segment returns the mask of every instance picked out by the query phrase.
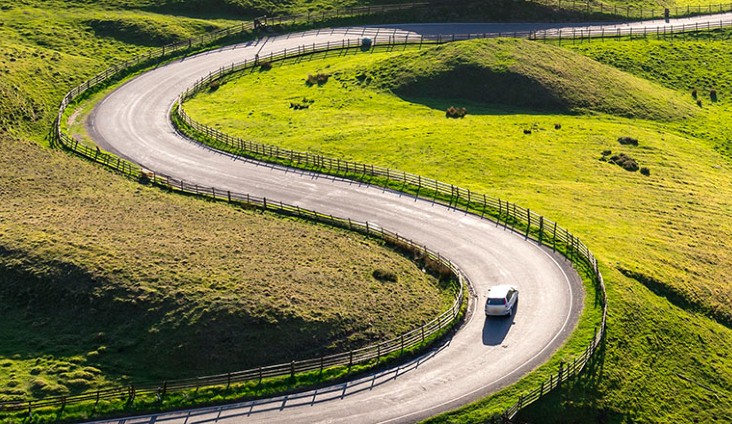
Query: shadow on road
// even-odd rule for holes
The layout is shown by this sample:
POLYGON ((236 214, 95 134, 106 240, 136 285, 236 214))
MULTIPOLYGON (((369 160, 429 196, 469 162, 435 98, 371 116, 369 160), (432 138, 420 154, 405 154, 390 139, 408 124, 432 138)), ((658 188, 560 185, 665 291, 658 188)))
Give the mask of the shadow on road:
POLYGON ((513 315, 505 317, 497 316, 486 317, 482 337, 484 345, 492 346, 496 346, 502 343, 514 322, 513 316, 517 313, 519 304, 517 301, 513 309, 513 315))

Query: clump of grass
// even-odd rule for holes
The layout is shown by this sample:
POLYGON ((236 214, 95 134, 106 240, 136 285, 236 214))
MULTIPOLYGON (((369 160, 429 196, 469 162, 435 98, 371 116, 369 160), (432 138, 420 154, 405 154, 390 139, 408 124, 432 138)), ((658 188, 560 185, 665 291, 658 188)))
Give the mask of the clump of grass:
POLYGON ((450 106, 446 111, 446 115, 444 115, 448 118, 452 118, 456 119, 459 118, 463 118, 465 117, 467 113, 467 109, 464 107, 458 107, 450 106))
POLYGON ((259 63, 259 70, 262 71, 268 71, 272 69, 272 63, 268 61, 264 61, 259 63))
POLYGON ((625 136, 621 137, 620 137, 616 140, 622 145, 627 145, 638 146, 638 141, 636 138, 625 136))
POLYGON ((397 274, 389 270, 385 270, 381 268, 378 268, 373 271, 372 276, 377 280, 384 282, 397 282, 398 278, 397 274))
POLYGON ((315 74, 309 74, 306 80, 306 85, 310 86, 317 85, 322 85, 328 82, 329 78, 330 78, 330 74, 324 73, 319 73, 315 74))
POLYGON ((637 171, 639 167, 636 161, 632 158, 624 153, 621 153, 616 155, 611 156, 607 161, 610 163, 615 164, 619 166, 628 171, 632 172, 637 171))

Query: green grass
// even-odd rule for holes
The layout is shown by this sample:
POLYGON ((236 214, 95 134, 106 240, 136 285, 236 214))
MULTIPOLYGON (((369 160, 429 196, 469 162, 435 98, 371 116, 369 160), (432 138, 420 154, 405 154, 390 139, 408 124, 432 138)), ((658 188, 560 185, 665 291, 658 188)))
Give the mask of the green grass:
MULTIPOLYGON (((267 72, 250 73, 186 104, 186 109, 193 118, 231 134, 257 141, 416 173, 515 202, 560 222, 587 244, 604 265, 610 303, 609 334, 604 362, 590 383, 577 385, 562 402, 566 414, 557 419, 662 422, 686 421, 686 417, 698 416, 701 421, 728 421, 731 402, 732 373, 730 362, 732 301, 726 276, 732 257, 723 247, 732 235, 729 223, 732 175, 729 156, 723 155, 730 115, 726 60, 732 49, 723 32, 717 41, 674 41, 668 44, 644 41, 615 41, 578 46, 574 49, 654 82, 654 93, 697 108, 692 117, 664 116, 661 110, 644 115, 653 119, 630 119, 597 112, 590 115, 548 113, 516 106, 504 107, 450 97, 449 92, 427 98, 400 97, 383 88, 408 78, 405 66, 385 66, 423 53, 361 53, 278 66, 267 72), (648 177, 599 160, 604 150, 630 155, 651 171, 648 177), (720 101, 695 107, 689 88, 706 81, 703 76, 716 80, 720 101), (446 106, 466 106, 469 114, 463 119, 445 119, 446 106), (308 74, 331 73, 327 84, 306 86, 308 74), (396 69, 403 74, 378 86, 385 70, 396 69), (639 139, 639 147, 618 144, 617 137, 628 136, 639 139), (288 103, 313 99, 307 110, 292 110, 288 103), (653 64, 636 63, 635 57, 653 57, 653 64), (376 83, 364 84, 370 74, 376 83)), ((493 407, 480 404, 455 415, 439 418, 437 422, 473 422, 476 416, 486 417, 493 407)), ((601 82, 582 77, 583 87, 579 94, 601 92, 601 82)), ((415 65, 411 81, 418 80, 431 71, 415 65)), ((540 417, 551 401, 537 403, 533 418, 540 417)), ((608 108, 627 101, 621 97, 608 108)), ((571 69, 561 69, 567 75, 573 75, 571 69)))
POLYGON ((142 3, 28 2, 0 6, 0 263, 0 401, 61 395, 112 384, 152 381, 236 370, 258 365, 316 356, 395 336, 436 315, 452 302, 451 294, 404 257, 365 237, 316 225, 169 194, 133 183, 67 154, 42 148, 59 104, 66 91, 120 59, 145 51, 155 43, 177 40, 208 30, 238 23, 230 19, 203 19, 164 14, 139 9, 142 3), (371 275, 380 268, 398 275, 398 283, 381 283, 371 275), (110 9, 120 20, 110 20, 110 9))

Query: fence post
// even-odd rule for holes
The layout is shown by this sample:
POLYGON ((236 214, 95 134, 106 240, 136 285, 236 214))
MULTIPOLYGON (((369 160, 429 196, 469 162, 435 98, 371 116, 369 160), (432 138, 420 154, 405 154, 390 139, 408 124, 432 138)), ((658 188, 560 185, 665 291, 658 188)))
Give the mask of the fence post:
POLYGON ((558 373, 557 386, 560 386, 562 382, 563 370, 563 362, 560 362, 559 367, 558 373))
POLYGON ((531 214, 530 209, 527 209, 527 224, 525 236, 525 239, 528 239, 528 237, 531 225, 531 214))
POLYGON ((295 362, 293 359, 290 364, 290 376, 293 380, 295 376, 295 362))
POLYGON ((540 245, 543 244, 543 238, 544 224, 544 220, 543 216, 540 216, 539 219, 539 243, 540 245))
POLYGON ((425 323, 426 322, 422 321, 421 332, 422 344, 424 344, 425 340, 425 323))
POLYGON ((349 372, 353 364, 353 350, 350 350, 349 353, 349 367, 348 365, 349 370, 349 372))

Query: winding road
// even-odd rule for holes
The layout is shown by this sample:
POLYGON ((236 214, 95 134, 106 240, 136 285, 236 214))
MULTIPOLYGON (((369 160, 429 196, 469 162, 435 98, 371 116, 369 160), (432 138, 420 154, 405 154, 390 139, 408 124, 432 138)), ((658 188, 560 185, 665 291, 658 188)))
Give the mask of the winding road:
MULTIPOLYGON (((300 45, 347 39, 357 42, 365 34, 375 37, 443 33, 497 33, 496 26, 471 24, 469 28, 461 25, 390 25, 389 29, 353 28, 335 31, 323 30, 268 38, 224 48, 175 61, 138 76, 121 86, 97 105, 86 123, 90 135, 100 146, 156 172, 198 184, 273 199, 328 214, 374 223, 437 251, 460 267, 472 282, 477 296, 471 300, 470 312, 461 330, 440 346, 412 362, 347 383, 294 395, 230 405, 112 420, 107 422, 130 423, 278 422, 303 423, 328 422, 387 423, 414 422, 472 401, 513 383, 550 358, 572 332, 582 311, 584 296, 581 281, 566 259, 486 220, 404 194, 356 182, 235 158, 179 136, 169 121, 169 111, 180 93, 201 77, 224 66, 300 45), (485 319, 481 309, 488 286, 501 283, 518 284, 522 294, 514 317, 485 319)), ((532 31, 558 29, 538 24, 526 24, 532 31)), ((731 19, 727 14, 713 19, 731 19)), ((501 27, 500 32, 513 31, 507 27, 501 27)))

